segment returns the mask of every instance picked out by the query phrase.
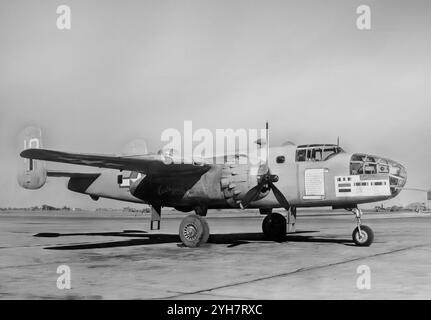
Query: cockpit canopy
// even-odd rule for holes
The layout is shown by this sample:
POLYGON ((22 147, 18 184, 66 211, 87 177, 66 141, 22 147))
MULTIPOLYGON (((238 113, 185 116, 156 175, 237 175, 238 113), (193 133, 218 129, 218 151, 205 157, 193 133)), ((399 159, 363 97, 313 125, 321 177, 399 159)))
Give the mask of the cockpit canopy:
POLYGON ((337 145, 333 144, 312 144, 308 145, 301 145, 297 147, 296 156, 296 162, 309 161, 325 161, 329 159, 339 153, 344 152, 342 148, 337 145))

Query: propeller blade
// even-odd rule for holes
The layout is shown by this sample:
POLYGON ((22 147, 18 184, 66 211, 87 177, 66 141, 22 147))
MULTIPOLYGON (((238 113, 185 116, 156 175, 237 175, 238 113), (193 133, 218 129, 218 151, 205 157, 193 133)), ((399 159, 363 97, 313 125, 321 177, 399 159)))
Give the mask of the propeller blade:
POLYGON ((285 208, 287 210, 289 210, 290 206, 289 203, 285 197, 279 189, 271 182, 270 181, 270 186, 273 192, 275 197, 281 206, 285 208))
POLYGON ((254 187, 247 192, 244 197, 241 201, 240 205, 243 209, 247 207, 250 203, 256 199, 260 193, 264 185, 264 183, 260 183, 254 187))

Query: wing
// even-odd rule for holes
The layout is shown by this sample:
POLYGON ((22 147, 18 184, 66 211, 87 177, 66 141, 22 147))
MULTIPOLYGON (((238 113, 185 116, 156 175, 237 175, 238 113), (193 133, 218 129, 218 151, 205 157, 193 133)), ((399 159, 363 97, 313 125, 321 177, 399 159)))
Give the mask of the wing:
POLYGON ((106 155, 92 154, 70 153, 58 151, 42 149, 27 149, 21 152, 21 157, 25 158, 41 160, 64 163, 89 166, 101 168, 107 168, 120 170, 137 171, 149 175, 164 176, 198 174, 202 174, 210 169, 211 165, 200 163, 196 163, 192 161, 187 161, 183 159, 177 159, 161 154, 150 154, 138 156, 126 156, 106 155))

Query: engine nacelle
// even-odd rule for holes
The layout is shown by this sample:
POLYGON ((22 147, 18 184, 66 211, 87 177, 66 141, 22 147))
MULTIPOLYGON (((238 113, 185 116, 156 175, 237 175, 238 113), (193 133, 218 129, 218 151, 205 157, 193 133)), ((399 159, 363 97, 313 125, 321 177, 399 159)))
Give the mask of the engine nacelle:
MULTIPOLYGON (((37 160, 31 159, 26 159, 20 158, 19 163, 17 175, 18 184, 22 187, 26 189, 38 189, 42 187, 46 182, 47 174, 44 161, 37 160)), ((23 130, 19 136, 20 143, 24 148, 20 148, 19 152, 26 149, 33 148, 42 148, 42 134, 40 128, 32 127, 28 127, 23 130)))

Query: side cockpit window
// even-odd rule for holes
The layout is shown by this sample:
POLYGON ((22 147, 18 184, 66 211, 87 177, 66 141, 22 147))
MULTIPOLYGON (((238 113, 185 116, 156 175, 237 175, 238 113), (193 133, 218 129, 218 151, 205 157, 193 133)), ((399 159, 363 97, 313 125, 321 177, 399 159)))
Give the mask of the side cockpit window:
POLYGON ((304 150, 304 149, 302 150, 297 150, 296 157, 296 161, 305 161, 306 159, 306 151, 308 150, 304 150))
POLYGON ((296 153, 296 162, 311 161, 325 161, 331 158, 335 155, 343 151, 339 146, 335 145, 307 145, 303 146, 298 146, 296 153))

